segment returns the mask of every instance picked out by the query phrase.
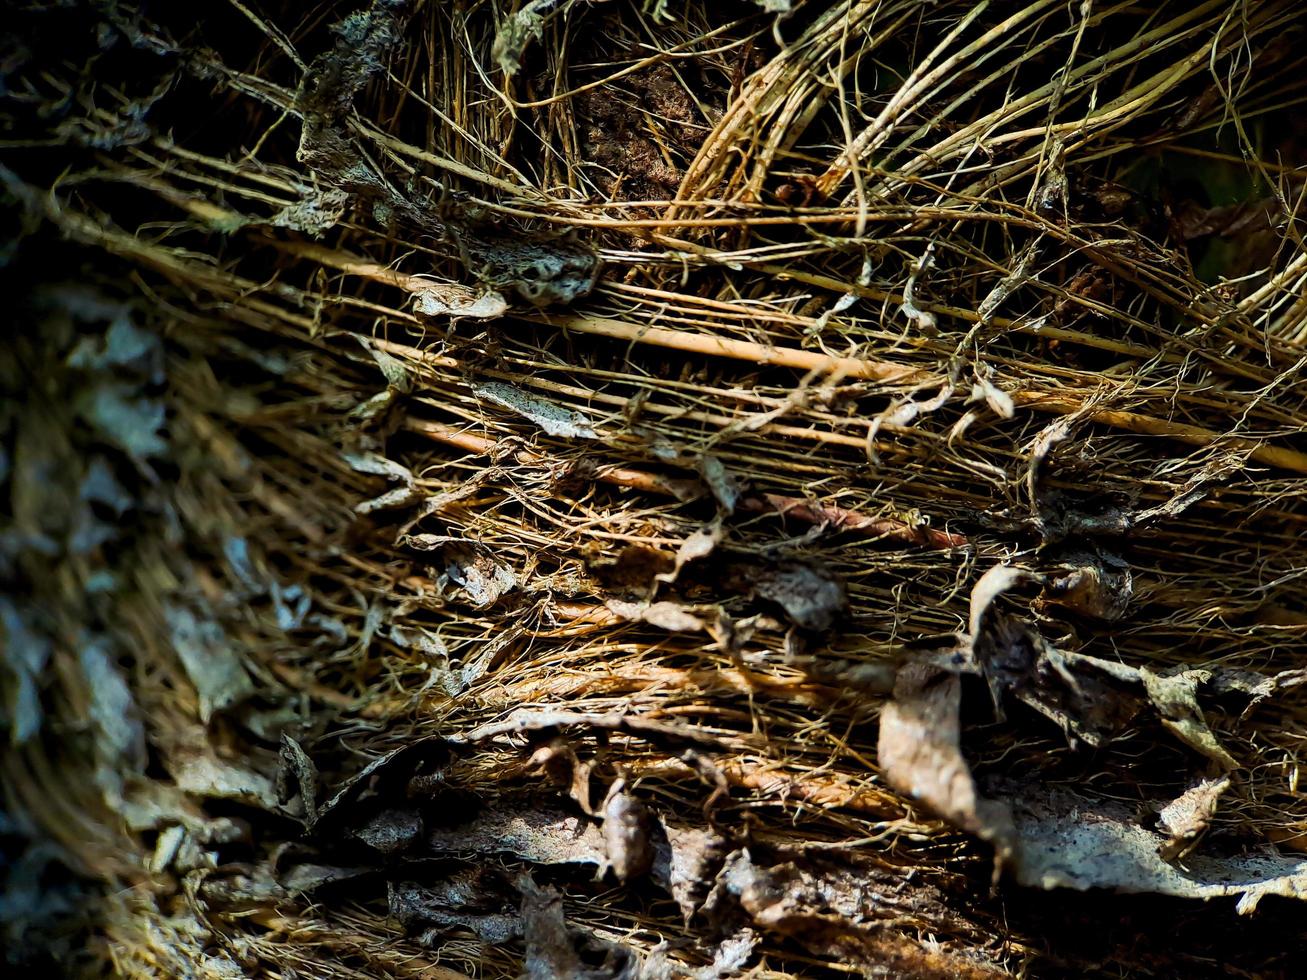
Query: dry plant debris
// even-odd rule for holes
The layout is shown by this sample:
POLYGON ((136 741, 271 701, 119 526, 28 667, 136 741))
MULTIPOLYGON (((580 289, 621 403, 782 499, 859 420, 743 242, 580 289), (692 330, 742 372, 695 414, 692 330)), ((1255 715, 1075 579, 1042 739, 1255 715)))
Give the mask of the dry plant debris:
POLYGON ((1296 975, 1303 938, 1307 801, 1300 780, 1307 653, 1307 347, 1305 16, 1297 0, 1107 3, 818 0, 677 4, 647 0, 370 0, 155 3, 14 4, 0 42, 0 274, 13 321, 0 363, 0 941, 8 967, 100 976, 544 977, 1296 975))

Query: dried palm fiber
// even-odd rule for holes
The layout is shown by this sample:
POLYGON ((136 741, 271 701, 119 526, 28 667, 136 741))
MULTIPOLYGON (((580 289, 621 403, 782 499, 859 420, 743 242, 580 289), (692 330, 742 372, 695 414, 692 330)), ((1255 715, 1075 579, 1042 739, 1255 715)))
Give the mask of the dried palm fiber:
POLYGON ((216 3, 74 3, 15 11, 3 61, 5 276, 15 323, 3 364, 4 581, 4 927, 10 960, 128 976, 680 976, 1290 974, 1302 932, 1295 861, 1307 823, 1298 777, 1305 653, 1304 439, 1303 18, 1298 4, 826 3, 216 3), (1048 826, 1162 850, 1150 872, 1096 865, 1048 826), (1183 898, 1203 861, 1227 877, 1248 918, 1234 930, 1235 900, 1183 898))

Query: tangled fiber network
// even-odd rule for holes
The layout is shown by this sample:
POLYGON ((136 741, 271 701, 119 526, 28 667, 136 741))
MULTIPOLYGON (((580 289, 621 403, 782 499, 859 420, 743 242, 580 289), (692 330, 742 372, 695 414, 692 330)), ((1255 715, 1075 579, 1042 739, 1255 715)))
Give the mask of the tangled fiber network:
POLYGON ((1307 881, 1307 793, 1298 783, 1307 722, 1307 249, 1305 242, 1307 15, 1298 0, 1129 3, 980 0, 448 0, 196 0, 186 3, 11 3, 0 51, 0 267, 10 324, 0 361, 0 942, 9 967, 122 977, 535 978, 1290 976, 1300 955, 1307 881))

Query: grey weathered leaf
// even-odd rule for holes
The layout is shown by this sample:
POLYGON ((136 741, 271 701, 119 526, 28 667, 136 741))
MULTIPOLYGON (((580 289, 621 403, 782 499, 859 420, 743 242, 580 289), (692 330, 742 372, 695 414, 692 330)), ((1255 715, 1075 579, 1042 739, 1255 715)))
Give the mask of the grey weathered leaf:
POLYGON ((198 728, 185 734, 179 743, 166 753, 165 763, 178 788, 191 795, 203 798, 234 800, 260 806, 270 811, 278 810, 276 790, 272 780, 246 766, 220 758, 216 755, 203 730, 198 728))
POLYGON ((1198 686, 1210 677, 1208 673, 1191 670, 1164 676, 1141 667, 1139 674, 1148 696, 1160 715, 1163 724, 1189 746, 1216 762, 1227 772, 1238 768, 1238 763, 1221 745, 1208 726, 1196 696, 1198 686))
POLYGON ((413 475, 407 468, 376 453, 345 453, 342 458, 355 470, 366 474, 382 476, 400 486, 375 498, 361 502, 355 506, 355 512, 366 514, 380 510, 406 506, 419 496, 413 475))
POLYGON ((683 921, 688 924, 700 908, 717 873, 730 849, 725 839, 713 831, 704 828, 676 825, 660 817, 658 823, 662 832, 661 839, 655 839, 655 851, 652 872, 654 879, 673 896, 681 912, 683 921))
POLYGON ((302 863, 291 868, 280 877, 280 885, 291 894, 310 893, 324 886, 361 877, 374 873, 374 869, 365 867, 343 867, 311 863, 302 863))
POLYGON ((15 744, 23 744, 39 731, 43 717, 38 680, 43 674, 54 649, 51 642, 31 621, 31 613, 21 609, 8 596, 0 595, 0 628, 3 632, 2 656, 0 662, 7 670, 10 679, 5 686, 6 710, 11 741, 15 744))
POLYGON ((145 733, 134 698, 118 664, 111 658, 107 641, 98 637, 82 641, 78 653, 79 663, 91 694, 89 712, 97 734, 95 750, 100 769, 111 771, 116 782, 119 774, 134 774, 144 771, 146 760, 145 733))
POLYGON ((605 862, 606 846, 603 833, 594 823, 582 817, 538 805, 516 811, 489 810, 464 823, 430 829, 425 838, 427 849, 438 854, 509 855, 534 864, 587 864, 599 866, 605 862))
POLYGON ((523 925, 517 910, 487 868, 474 867, 433 882, 399 881, 388 885, 389 912, 408 933, 420 935, 419 942, 432 945, 435 939, 456 930, 469 930, 483 942, 498 945, 521 938, 523 925))
POLYGON ((1001 860, 1011 854, 1015 841, 1010 812, 1005 804, 980 798, 969 767, 961 752, 959 715, 961 683, 957 675, 926 664, 906 664, 899 672, 893 699, 882 708, 877 757, 889 784, 927 805, 934 813, 994 844, 1001 860))
POLYGON ((410 848, 422 838, 423 822, 421 815, 417 810, 409 807, 396 807, 376 814, 351 831, 351 835, 382 854, 390 855, 399 853, 410 848))
POLYGON ((587 930, 571 926, 566 920, 562 897, 553 887, 539 887, 525 874, 517 883, 522 896, 521 915, 526 948, 523 980, 641 980, 641 957, 631 949, 598 939, 587 930), (602 961, 596 966, 587 965, 601 957, 602 961))
POLYGON ((1062 793, 1048 793, 1041 799, 1026 793, 1018 803, 1016 826, 1022 842, 1015 866, 1020 882, 1047 889, 1062 887, 1077 889, 1106 888, 1129 893, 1147 893, 1202 899, 1226 896, 1238 897, 1237 909, 1242 915, 1253 912, 1262 898, 1270 894, 1307 901, 1307 863, 1268 852, 1225 857, 1192 854, 1185 858, 1183 869, 1172 866, 1158 853, 1165 838, 1140 826, 1132 810, 1107 801, 1089 803, 1062 793))
POLYGON ((835 960, 871 975, 920 978, 927 980, 995 980, 1008 974, 1000 967, 957 954, 938 943, 919 942, 876 921, 877 912, 893 900, 891 892, 865 864, 843 870, 833 863, 814 869, 792 860, 769 865, 760 864, 748 849, 739 849, 727 856, 703 910, 708 920, 728 924, 742 916, 755 930, 795 942, 814 955, 835 960))
POLYGON ((390 389, 406 393, 411 388, 411 379, 407 368, 404 363, 379 347, 376 343, 361 335, 355 335, 360 344, 372 357, 377 364, 390 389))
POLYGON ((572 0, 529 0, 520 9, 505 19, 496 32, 492 48, 492 57, 499 68, 508 78, 513 76, 521 69, 521 59, 526 48, 541 37, 547 19, 559 6, 570 6, 572 0))
POLYGON ((272 226, 293 229, 319 238, 339 222, 349 205, 350 195, 344 190, 337 188, 309 189, 305 188, 299 201, 285 206, 268 221, 272 226))

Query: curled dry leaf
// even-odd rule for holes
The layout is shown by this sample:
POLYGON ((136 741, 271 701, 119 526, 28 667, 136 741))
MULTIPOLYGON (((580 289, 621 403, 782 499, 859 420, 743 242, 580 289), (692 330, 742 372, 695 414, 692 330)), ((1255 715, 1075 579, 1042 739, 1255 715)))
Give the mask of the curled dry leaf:
POLYGON ((201 721, 206 723, 215 715, 244 701, 254 693, 254 685, 221 625, 216 620, 198 615, 191 608, 173 606, 164 610, 170 641, 198 695, 201 721))
POLYGON ((1200 682, 1211 678, 1206 672, 1189 670, 1166 676, 1155 673, 1145 668, 1140 668, 1139 676, 1150 700, 1159 713, 1163 724, 1187 745, 1211 759, 1227 772, 1238 768, 1238 763, 1221 745, 1206 723, 1203 711, 1197 702, 1196 693, 1200 682))
POLYGON ((509 855, 534 864, 584 864, 603 866, 606 854, 605 834, 593 822, 577 815, 542 806, 525 806, 519 810, 488 810, 463 823, 432 828, 427 833, 426 846, 433 853, 445 855, 509 855))
POLYGON ((384 810, 367 819, 351 831, 352 836, 377 852, 387 855, 397 854, 409 849, 422 840, 423 820, 419 811, 408 806, 384 810))
POLYGON ((475 605, 482 607, 492 605, 504 594, 517 586, 517 578, 508 567, 482 554, 468 556, 464 553, 448 559, 445 570, 450 579, 462 587, 475 605))
POLYGON ((979 378, 973 385, 969 401, 974 402, 983 401, 995 415, 1003 419, 1011 419, 1015 413, 1015 406, 1011 395, 999 388, 987 378, 979 378))
POLYGON ((644 976, 640 957, 633 950, 598 939, 586 930, 569 925, 565 916, 562 896, 553 887, 539 887, 525 874, 517 883, 522 896, 521 914, 526 947, 526 956, 523 980, 639 980, 644 976), (588 965, 601 957, 602 961, 597 967, 588 965))
POLYGON ((657 829, 662 832, 655 835, 652 873, 656 881, 672 895, 681 911, 683 921, 688 924, 704 902, 711 884, 729 851, 729 845, 721 835, 708 829, 671 824, 663 817, 659 817, 657 829))
POLYGON ((303 188, 300 200, 285 206, 268 220, 273 227, 287 228, 320 238, 323 234, 338 223, 348 208, 350 199, 349 194, 339 188, 329 188, 318 190, 303 188))
POLYGON ((727 515, 733 514, 741 496, 739 484, 735 477, 717 456, 705 455, 698 460, 698 472, 717 502, 721 513, 727 515))
POLYGON ((389 482, 400 484, 393 489, 377 497, 361 502, 354 507, 358 514, 368 514, 382 510, 406 506, 419 497, 412 472, 403 466, 375 453, 345 453, 342 458, 357 472, 385 477, 389 482))
POLYGON ((960 722, 961 680, 957 675, 926 664, 906 664, 899 672, 893 699, 882 708, 877 758, 888 782, 914 799, 920 800, 936 814, 994 844, 1001 861, 1011 854, 1014 838, 1010 810, 1006 805, 981 798, 960 747, 960 722))

